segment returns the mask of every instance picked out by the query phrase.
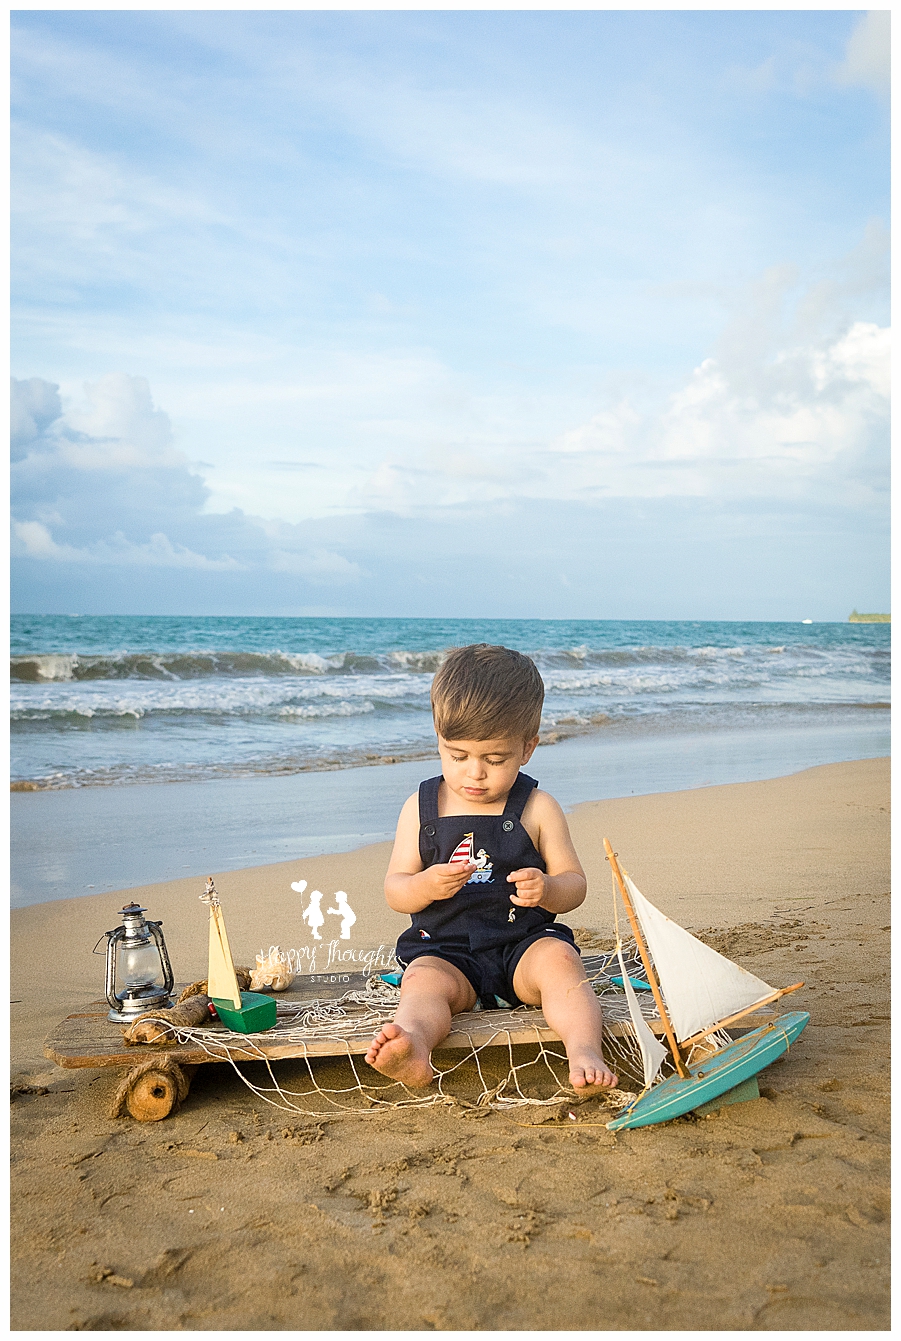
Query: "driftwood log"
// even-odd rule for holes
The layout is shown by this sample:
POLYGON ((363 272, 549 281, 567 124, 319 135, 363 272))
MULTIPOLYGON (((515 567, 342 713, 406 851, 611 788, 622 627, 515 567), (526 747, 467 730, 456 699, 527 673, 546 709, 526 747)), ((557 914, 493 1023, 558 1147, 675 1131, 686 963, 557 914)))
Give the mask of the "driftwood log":
POLYGON ((170 1008, 146 1013, 122 1030, 125 1044, 155 1044, 160 1045, 173 1042, 176 1027, 195 1027, 212 1022, 210 1011, 210 998, 204 994, 192 996, 189 1000, 170 1008))
POLYGON ((177 1110, 188 1094, 192 1077, 197 1067, 177 1063, 167 1056, 153 1056, 144 1060, 123 1078, 114 1096, 111 1107, 111 1116, 117 1118, 129 1114, 138 1121, 159 1121, 177 1110))
MULTIPOLYGON (((182 991, 174 1007, 149 1011, 137 1017, 130 1025, 123 1027, 123 1037, 126 1044, 164 1045, 173 1041, 175 1028, 180 1027, 196 1027, 211 1023, 213 1019, 209 1009, 210 999, 206 992, 207 980, 197 980, 182 991)), ((241 967, 235 970, 240 990, 248 990, 251 973, 249 968, 241 967)))
MULTIPOLYGON (((182 990, 177 999, 177 1004, 183 1003, 190 998, 199 995, 207 994, 207 979, 195 981, 182 990)), ((252 970, 248 967, 235 967, 235 973, 239 990, 244 991, 250 990, 250 982, 252 970)))

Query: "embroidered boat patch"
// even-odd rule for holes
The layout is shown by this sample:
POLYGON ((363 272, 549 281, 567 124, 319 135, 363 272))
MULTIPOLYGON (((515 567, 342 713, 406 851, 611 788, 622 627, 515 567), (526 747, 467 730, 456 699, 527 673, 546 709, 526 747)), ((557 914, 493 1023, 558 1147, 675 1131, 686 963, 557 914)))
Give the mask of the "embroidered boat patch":
POLYGON ((484 848, 479 848, 477 855, 474 850, 474 836, 472 832, 466 834, 454 850, 449 860, 451 864, 464 864, 468 862, 475 863, 477 868, 471 875, 466 883, 493 883, 492 874, 493 864, 484 848))

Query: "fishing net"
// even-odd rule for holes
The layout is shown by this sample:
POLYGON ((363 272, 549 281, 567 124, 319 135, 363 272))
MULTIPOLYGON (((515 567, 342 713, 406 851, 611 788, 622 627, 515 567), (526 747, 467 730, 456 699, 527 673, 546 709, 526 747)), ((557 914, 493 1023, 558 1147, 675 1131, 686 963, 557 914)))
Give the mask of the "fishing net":
MULTIPOLYGON (((359 1113, 456 1104, 473 1111, 550 1108, 578 1098, 568 1081, 568 1066, 563 1044, 541 1037, 548 1027, 539 1008, 527 1006, 476 1011, 454 1018, 454 1035, 468 1037, 469 1048, 436 1049, 431 1058, 436 1077, 426 1090, 414 1090, 373 1070, 363 1061, 358 1048, 394 1017, 401 990, 379 977, 370 977, 363 989, 351 989, 339 997, 297 1001, 277 999, 277 1024, 260 1036, 237 1034, 223 1027, 187 1027, 165 1022, 173 1040, 202 1049, 212 1061, 227 1061, 247 1088, 267 1104, 284 1111, 320 1118, 345 1110, 359 1113), (288 1056, 278 1060, 279 1076, 273 1066, 272 1049, 283 1045, 288 1056), (331 1043, 327 1057, 313 1044, 331 1043), (531 1030, 535 1042, 521 1041, 531 1030)), ((586 975, 601 1003, 605 1022, 605 1053, 610 1066, 641 1089, 641 1061, 622 987, 613 980, 621 972, 615 951, 582 957, 586 975)), ((597 1095, 614 1112, 632 1102, 636 1093, 616 1088, 597 1095)), ((641 979, 643 972, 635 943, 623 947, 628 975, 641 979)), ((636 991, 641 1013, 650 1021, 658 1015, 651 991, 636 991)), ((704 1054, 731 1040, 724 1034, 705 1039, 704 1054)))

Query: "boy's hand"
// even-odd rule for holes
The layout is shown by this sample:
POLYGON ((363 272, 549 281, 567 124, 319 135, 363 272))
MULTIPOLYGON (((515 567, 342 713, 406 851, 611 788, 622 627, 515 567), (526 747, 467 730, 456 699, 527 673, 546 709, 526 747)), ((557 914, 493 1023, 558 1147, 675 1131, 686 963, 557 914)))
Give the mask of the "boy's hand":
POLYGON ((529 907, 539 906, 546 893, 546 875, 536 868, 523 868, 509 874, 506 881, 516 883, 516 892, 510 896, 511 902, 520 906, 529 907))
POLYGON ((420 878, 427 887, 430 900, 434 902, 447 900, 453 897, 468 880, 477 867, 475 862, 435 864, 422 872, 420 878))

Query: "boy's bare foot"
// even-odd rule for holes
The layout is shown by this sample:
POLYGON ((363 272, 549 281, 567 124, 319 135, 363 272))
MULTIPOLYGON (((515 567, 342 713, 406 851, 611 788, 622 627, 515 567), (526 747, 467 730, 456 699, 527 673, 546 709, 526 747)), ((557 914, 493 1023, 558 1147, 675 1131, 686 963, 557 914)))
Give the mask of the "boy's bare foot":
POLYGON ((570 1069, 569 1074, 570 1082, 579 1094, 593 1093, 601 1089, 615 1087, 619 1081, 617 1075, 610 1070, 601 1055, 588 1049, 585 1053, 575 1054, 569 1058, 570 1069))
POLYGON ((427 1050, 406 1030, 391 1021, 382 1027, 365 1055, 366 1062, 380 1072, 411 1087, 421 1087, 430 1083, 434 1075, 427 1050))

